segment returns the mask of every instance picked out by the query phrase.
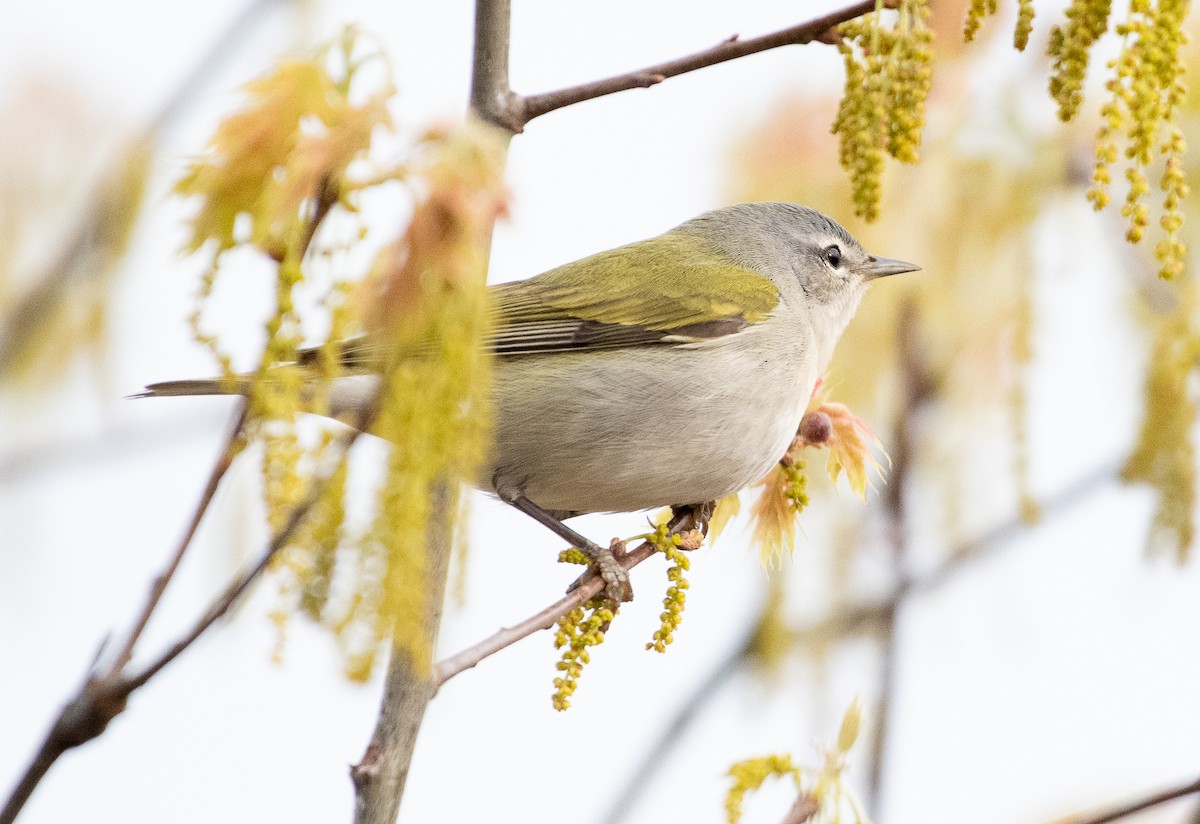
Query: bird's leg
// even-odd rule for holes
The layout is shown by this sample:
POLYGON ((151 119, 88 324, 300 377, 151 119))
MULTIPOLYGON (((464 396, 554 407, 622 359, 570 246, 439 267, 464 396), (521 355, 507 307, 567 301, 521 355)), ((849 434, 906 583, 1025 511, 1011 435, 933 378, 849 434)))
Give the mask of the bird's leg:
POLYGON ((716 509, 716 500, 697 503, 672 505, 672 516, 668 523, 668 529, 672 534, 685 532, 694 529, 698 530, 707 538, 709 523, 716 509))
MULTIPOLYGON (((606 595, 616 603, 631 601, 633 594, 627 570, 619 564, 611 549, 602 548, 566 525, 552 514, 521 495, 501 496, 504 501, 548 528, 558 536, 586 554, 592 562, 593 567, 606 583, 606 595)), ((574 589, 582 582, 582 578, 574 583, 570 589, 574 589)))

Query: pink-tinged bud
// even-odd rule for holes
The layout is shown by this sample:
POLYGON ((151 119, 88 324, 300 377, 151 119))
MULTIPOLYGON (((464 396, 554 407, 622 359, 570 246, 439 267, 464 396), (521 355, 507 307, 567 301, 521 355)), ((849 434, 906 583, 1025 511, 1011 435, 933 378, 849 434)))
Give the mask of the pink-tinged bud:
POLYGON ((799 433, 801 437, 807 445, 825 445, 833 435, 833 425, 830 416, 823 411, 817 410, 804 415, 800 424, 799 433))

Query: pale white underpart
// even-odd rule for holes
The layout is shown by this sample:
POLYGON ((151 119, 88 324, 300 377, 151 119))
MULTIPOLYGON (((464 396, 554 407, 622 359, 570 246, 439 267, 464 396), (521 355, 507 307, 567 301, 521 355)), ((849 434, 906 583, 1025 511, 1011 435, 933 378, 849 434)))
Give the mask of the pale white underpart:
POLYGON ((803 334, 769 347, 763 336, 781 337, 775 324, 766 324, 695 347, 652 347, 518 360, 500 364, 498 376, 496 450, 499 459, 488 485, 498 492, 520 491, 544 509, 567 512, 633 511, 666 505, 702 502, 722 497, 762 477, 784 453, 794 434, 816 377, 816 363, 805 369, 803 334))
MULTIPOLYGON (((604 351, 557 352, 498 359, 495 366, 495 437, 490 459, 476 485, 508 499, 522 495, 544 509, 560 514, 637 510, 715 500, 761 480, 789 447, 819 376, 825 371, 834 347, 867 288, 858 276, 834 280, 814 258, 803 258, 798 273, 788 260, 799 241, 789 233, 764 234, 737 262, 770 276, 779 290, 779 302, 770 316, 736 333, 698 343, 641 345, 604 351), (811 290, 823 283, 837 284, 816 299, 811 290)), ((337 380, 331 398, 335 411, 355 408, 371 397, 378 378, 363 376, 337 380)), ((806 247, 818 249, 845 240, 808 229, 806 247)), ((721 239, 722 225, 705 225, 706 236, 721 239)), ((856 244, 851 254, 866 256, 856 244)))

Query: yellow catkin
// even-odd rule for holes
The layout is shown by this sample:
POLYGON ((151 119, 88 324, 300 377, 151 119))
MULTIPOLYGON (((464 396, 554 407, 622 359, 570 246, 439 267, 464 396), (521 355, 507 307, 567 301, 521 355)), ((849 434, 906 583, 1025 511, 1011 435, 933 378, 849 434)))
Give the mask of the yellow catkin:
POLYGON ((856 214, 871 222, 878 217, 885 154, 889 154, 902 162, 916 163, 924 120, 924 104, 932 81, 932 31, 927 24, 929 13, 926 0, 901 0, 895 12, 880 10, 840 25, 838 49, 845 66, 845 89, 832 130, 839 138, 839 161, 850 177, 856 214), (882 21, 887 13, 895 22, 886 28, 882 21))
POLYGON ((985 18, 994 15, 998 9, 998 0, 970 0, 964 23, 963 36, 964 42, 973 42, 981 27, 985 18))
POLYGON ((452 544, 460 483, 474 478, 485 454, 490 434, 490 361, 482 342, 489 325, 488 296, 484 280, 487 244, 493 222, 504 206, 499 168, 503 150, 494 132, 469 125, 461 129, 429 135, 420 170, 431 188, 418 204, 404 238, 381 254, 375 277, 377 299, 372 321, 377 337, 389 343, 379 355, 385 381, 382 402, 372 430, 392 444, 386 476, 379 490, 378 513, 367 537, 386 559, 382 593, 372 629, 377 642, 387 639, 409 652, 419 672, 430 665, 431 641, 426 632, 427 595, 434 583, 428 576, 430 547, 449 548, 452 544))
POLYGON ((555 690, 552 696, 552 706, 559 711, 564 711, 570 707, 570 699, 577 687, 584 665, 590 662, 589 648, 602 643, 608 628, 617 613, 617 609, 602 595, 569 612, 558 621, 554 644, 556 649, 562 649, 562 655, 556 667, 560 675, 554 679, 555 690))
POLYGON ((429 664, 425 594, 430 591, 428 545, 449 546, 455 527, 460 482, 472 479, 486 452, 490 429, 490 362, 481 343, 490 320, 484 274, 492 224, 505 208, 501 173, 505 142, 479 124, 433 131, 421 139, 409 160, 361 179, 375 134, 392 127, 387 100, 394 91, 379 54, 350 32, 309 58, 287 58, 246 87, 246 105, 220 123, 205 155, 193 162, 175 190, 197 204, 187 250, 212 255, 191 322, 196 338, 216 354, 225 377, 246 384, 254 433, 263 441, 264 490, 272 529, 277 529, 307 492, 307 479, 326 454, 328 437, 311 449, 295 428, 300 411, 328 411, 328 386, 343 370, 339 339, 366 329, 378 345, 356 362, 381 373, 384 387, 372 430, 392 443, 374 518, 357 540, 348 540, 340 526, 344 513, 338 492, 345 480, 343 467, 335 477, 328 496, 276 565, 284 577, 284 602, 330 627, 338 635, 351 677, 367 678, 382 641, 394 638, 420 668, 429 664), (322 220, 351 220, 364 189, 396 181, 409 183, 414 202, 413 218, 403 237, 387 247, 376 270, 377 300, 348 300, 348 286, 335 285, 326 306, 331 315, 329 344, 303 353, 304 326, 296 295, 302 284, 311 289, 313 270, 329 251, 319 231, 322 220), (275 304, 255 374, 239 378, 203 321, 223 259, 230 253, 256 253, 275 265, 275 304))
POLYGON ((1186 91, 1181 50, 1188 37, 1182 26, 1188 9, 1187 0, 1133 0, 1127 20, 1116 27, 1123 40, 1121 54, 1109 65, 1114 74, 1105 85, 1109 95, 1101 110, 1101 124, 1096 137, 1093 184, 1087 195, 1097 210, 1109 204, 1112 167, 1123 153, 1127 165, 1123 174, 1128 185, 1121 212, 1127 222, 1126 239, 1133 244, 1142 240, 1151 224, 1151 211, 1146 202, 1151 189, 1147 173, 1158 156, 1163 156, 1163 172, 1157 181, 1163 197, 1157 223, 1164 235, 1153 250, 1160 265, 1159 276, 1168 280, 1183 271, 1187 249, 1178 235, 1184 221, 1180 203, 1189 194, 1181 162, 1186 146, 1178 123, 1180 106, 1186 91))
POLYGON ((1035 11, 1033 0, 1018 0, 1018 15, 1014 30, 1013 45, 1019 51, 1024 51, 1028 44, 1029 38, 1032 32, 1035 11))
POLYGON ((1058 113, 1061 120, 1068 121, 1074 116, 1083 100, 1083 84, 1086 76, 1091 48, 1107 29, 1112 0, 1072 0, 1066 12, 1067 23, 1062 26, 1055 26, 1051 29, 1048 52, 1054 61, 1049 82, 1050 95, 1058 103, 1058 113))
POLYGON ((683 575, 690 569, 690 560, 684 549, 684 536, 677 534, 670 534, 665 524, 660 524, 655 532, 646 537, 657 550, 665 554, 670 563, 666 574, 670 583, 663 600, 664 611, 660 615, 661 626, 655 631, 652 641, 646 644, 646 649, 665 653, 666 647, 673 642, 674 633, 681 624, 689 583, 683 575))
POLYGON ((769 777, 792 777, 798 792, 801 788, 801 770, 793 764, 790 755, 772 755, 744 760, 733 765, 727 770, 732 782, 726 796, 725 807, 728 824, 737 824, 741 819, 745 797, 748 793, 758 790, 769 777))

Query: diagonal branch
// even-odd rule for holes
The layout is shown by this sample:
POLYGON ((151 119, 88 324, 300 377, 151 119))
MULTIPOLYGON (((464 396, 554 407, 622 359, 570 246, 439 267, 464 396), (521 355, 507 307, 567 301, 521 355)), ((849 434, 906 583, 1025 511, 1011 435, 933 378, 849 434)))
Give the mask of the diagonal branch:
MULTIPOLYGON (((218 596, 187 633, 140 672, 132 676, 126 672, 136 646, 169 585, 237 452, 247 420, 248 404, 244 400, 229 437, 210 474, 208 482, 179 546, 151 587, 147 599, 111 666, 101 675, 95 665, 79 690, 62 710, 0 812, 0 824, 12 824, 42 778, 62 754, 101 735, 114 718, 124 711, 129 696, 179 656, 231 608, 234 602, 261 576, 280 549, 287 544, 320 498, 338 466, 362 432, 369 428, 378 410, 378 396, 360 414, 350 430, 342 436, 330 465, 315 478, 305 499, 292 510, 283 528, 274 536, 258 562, 218 596)), ((302 259, 336 198, 325 180, 318 194, 298 252, 302 259)))
POLYGON ((244 440, 244 429, 247 418, 248 403, 243 399, 241 408, 224 446, 211 472, 205 489, 179 545, 164 569, 153 581, 149 595, 122 647, 109 669, 109 675, 118 676, 131 661, 136 645, 191 544, 196 532, 216 493, 221 481, 228 471, 244 440))
POLYGON ((1193 794, 1200 794, 1200 779, 1186 784, 1149 795, 1141 799, 1094 814, 1083 814, 1056 820, 1053 824, 1109 824, 1143 811, 1193 794))
POLYGON ((62 754, 103 734, 110 722, 124 711, 129 695, 147 682, 182 653, 231 608, 236 601, 267 568, 274 557, 291 539, 327 486, 337 467, 364 429, 369 428, 375 409, 374 404, 357 419, 354 428, 343 434, 327 468, 314 479, 304 500, 292 510, 284 526, 272 539, 256 563, 228 586, 211 604, 208 609, 182 637, 137 674, 129 675, 115 671, 89 675, 75 696, 63 707, 37 752, 0 811, 0 824, 12 824, 40 781, 62 754))
POLYGON ((535 118, 561 108, 634 88, 648 88, 673 77, 754 54, 790 45, 803 45, 815 42, 833 42, 835 35, 830 31, 838 25, 877 10, 877 0, 861 0, 850 6, 772 33, 744 40, 735 35, 715 46, 690 55, 611 77, 549 92, 521 97, 517 102, 518 107, 512 114, 515 120, 502 125, 514 127, 516 131, 535 118))
MULTIPOLYGON (((514 626, 502 629, 480 642, 439 662, 436 666, 436 681, 439 686, 459 674, 475 666, 486 658, 539 631, 551 628, 566 614, 602 592, 606 586, 602 578, 593 576, 556 602, 514 626)), ((627 571, 655 554, 657 550, 648 543, 643 543, 618 560, 627 571)))
MULTIPOLYGON (((789 646, 795 648, 813 645, 830 638, 841 638, 869 631, 893 613, 902 600, 934 591, 950 582, 972 563, 992 557, 1012 540, 1032 528, 1029 523, 1018 516, 955 548, 942 563, 923 576, 904 578, 887 598, 841 608, 825 619, 790 631, 789 646)), ((669 753, 682 740, 684 731, 720 693, 720 688, 749 656, 756 633, 751 633, 749 637, 722 659, 704 679, 702 687, 695 689, 678 705, 670 722, 663 726, 647 757, 629 774, 630 778, 618 796, 623 803, 613 804, 600 820, 606 824, 622 824, 633 810, 640 795, 658 775, 658 770, 667 763, 669 753)), ((1042 502, 1042 522, 1077 505, 1105 486, 1115 482, 1120 464, 1115 463, 1096 469, 1042 502)), ((1055 824, 1094 824, 1090 822, 1058 822, 1055 824)))

